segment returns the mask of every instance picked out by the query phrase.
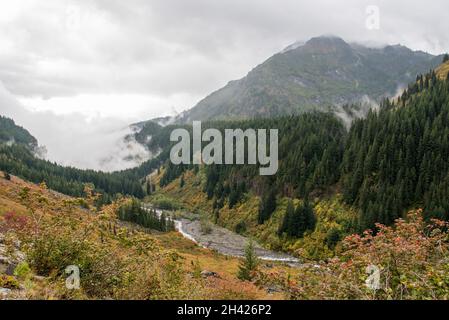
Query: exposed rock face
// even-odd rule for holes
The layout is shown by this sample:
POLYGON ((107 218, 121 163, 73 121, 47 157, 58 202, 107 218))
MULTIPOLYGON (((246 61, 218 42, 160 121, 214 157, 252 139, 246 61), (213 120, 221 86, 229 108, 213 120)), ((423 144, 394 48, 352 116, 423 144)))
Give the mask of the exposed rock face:
MULTIPOLYGON (((13 241, 7 241, 4 235, 0 233, 0 277, 7 279, 13 279, 15 282, 14 272, 18 265, 24 261, 25 261, 25 254, 20 251, 21 242, 17 240, 13 241)), ((18 287, 13 289, 1 287, 2 284, 0 282, 0 300, 18 299, 22 299, 23 288, 18 287)))
POLYGON ((13 275, 14 271, 18 264, 19 264, 25 260, 25 256, 23 252, 20 251, 20 241, 14 241, 13 244, 8 246, 6 243, 5 236, 0 233, 0 274, 13 275))
POLYGON ((350 44, 338 37, 325 36, 313 38, 303 44, 296 44, 277 54, 255 68, 242 79, 230 82, 223 88, 211 94, 200 102, 192 109, 185 112, 177 121, 183 123, 190 123, 194 120, 218 120, 267 117, 316 111, 334 111, 333 107, 366 100, 377 102, 383 97, 394 96, 398 89, 415 80, 417 74, 424 73, 440 64, 443 56, 435 56, 422 52, 414 51, 399 45, 380 48, 372 48, 357 44, 350 44))

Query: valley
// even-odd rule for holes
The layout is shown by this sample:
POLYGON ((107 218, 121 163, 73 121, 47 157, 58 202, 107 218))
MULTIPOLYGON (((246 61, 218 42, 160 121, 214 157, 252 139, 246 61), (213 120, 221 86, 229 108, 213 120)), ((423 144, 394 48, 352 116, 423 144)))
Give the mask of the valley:
MULTIPOLYGON (((223 255, 233 257, 243 257, 245 248, 248 242, 248 239, 228 229, 220 227, 214 224, 210 223, 205 227, 209 230, 202 230, 205 228, 199 218, 192 215, 184 213, 178 218, 174 219, 176 230, 185 238, 196 243, 201 247, 215 251, 223 255)), ((282 253, 264 249, 259 245, 255 243, 255 252, 259 259, 266 261, 276 261, 286 263, 292 266, 299 264, 299 259, 293 257, 282 253)), ((168 216, 173 216, 173 214, 168 213, 164 211, 168 216)), ((157 210, 160 215, 163 211, 157 210)))
MULTIPOLYGON (((137 167, 110 173, 63 166, 40 158, 37 153, 38 140, 8 117, 0 117, 0 214, 1 264, 0 287, 5 298, 50 299, 251 299, 446 299, 449 294, 448 260, 449 182, 449 56, 437 65, 437 57, 398 46, 371 49, 347 43, 338 38, 321 37, 279 54, 255 69, 245 78, 208 97, 181 118, 164 120, 164 125, 151 121, 137 123, 131 137, 154 156, 137 167), (272 128, 279 131, 278 169, 275 175, 261 175, 262 162, 242 164, 231 162, 225 165, 195 161, 193 153, 186 154, 187 162, 172 162, 171 152, 176 145, 169 139, 173 130, 181 130, 189 140, 196 132, 192 119, 204 120, 203 129, 213 129, 221 138, 226 130, 245 130, 253 128, 272 128), (82 288, 73 292, 65 286, 65 267, 74 265, 80 269, 82 288), (367 265, 380 269, 385 283, 374 292, 365 284, 367 265), (317 102, 314 92, 299 90, 297 86, 311 88, 318 74, 327 87, 314 86, 314 90, 327 92, 317 102), (409 83, 399 96, 389 99, 391 89, 404 79, 409 83), (295 78, 294 95, 290 95, 290 78, 295 72, 312 78, 295 78), (359 101, 369 92, 377 103, 368 106, 359 101), (367 78, 365 66, 378 78, 362 83, 358 77, 367 78), (430 66, 436 68, 424 74, 417 71, 430 66), (323 66, 315 70, 311 57, 323 66), (234 98, 241 102, 242 109, 236 108, 234 98), (269 88, 270 96, 256 93, 264 92, 269 88), (337 89, 332 79, 342 84, 337 89), (351 87, 354 80, 358 90, 351 87)), ((204 141, 195 141, 200 151, 204 141)))

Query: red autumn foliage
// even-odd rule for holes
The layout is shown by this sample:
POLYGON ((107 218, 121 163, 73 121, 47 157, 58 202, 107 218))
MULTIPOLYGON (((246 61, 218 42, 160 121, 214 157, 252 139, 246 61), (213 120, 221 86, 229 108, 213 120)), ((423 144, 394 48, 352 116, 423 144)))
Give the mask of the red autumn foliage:
POLYGON ((3 215, 3 221, 0 222, 0 232, 4 233, 10 231, 17 231, 19 232, 24 231, 30 227, 30 219, 26 216, 17 214, 17 213, 11 211, 3 215))

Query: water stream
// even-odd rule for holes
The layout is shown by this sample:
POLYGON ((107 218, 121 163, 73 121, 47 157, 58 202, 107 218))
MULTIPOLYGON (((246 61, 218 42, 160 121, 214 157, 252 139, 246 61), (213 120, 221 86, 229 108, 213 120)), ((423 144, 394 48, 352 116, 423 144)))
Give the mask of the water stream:
MULTIPOLYGON (((210 225, 211 231, 206 234, 202 232, 201 222, 197 219, 176 218, 178 219, 174 219, 175 229, 184 237, 202 247, 214 250, 221 254, 236 257, 242 257, 246 246, 249 240, 248 238, 229 230, 213 224, 210 225)), ((278 261, 293 265, 297 265, 300 264, 300 260, 287 254, 266 249, 255 242, 255 249, 256 253, 261 260, 270 261, 278 261)), ((161 210, 156 210, 157 215, 161 215, 163 211, 161 210)), ((146 210, 150 210, 147 206, 146 210)))

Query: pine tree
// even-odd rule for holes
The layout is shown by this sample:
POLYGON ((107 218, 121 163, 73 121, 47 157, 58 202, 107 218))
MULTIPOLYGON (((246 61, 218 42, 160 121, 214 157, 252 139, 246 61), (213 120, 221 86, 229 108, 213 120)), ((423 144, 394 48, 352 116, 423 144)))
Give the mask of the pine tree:
POLYGON ((445 54, 443 58, 443 63, 447 62, 448 60, 449 62, 449 54, 445 54))
POLYGON ((11 177, 9 173, 8 172, 4 172, 4 178, 8 181, 12 180, 11 179, 11 177))
POLYGON ((278 233, 278 235, 281 235, 289 230, 289 226, 292 222, 295 212, 295 210, 293 202, 290 200, 288 203, 284 217, 282 223, 279 228, 278 233))
POLYGON ((180 179, 180 188, 183 188, 185 185, 184 175, 182 175, 180 179))
POLYGON ((250 239, 245 249, 245 254, 244 259, 241 263, 239 267, 238 278, 241 280, 246 281, 250 281, 254 278, 254 273, 257 269, 259 264, 259 259, 256 254, 253 240, 251 239, 250 239))
POLYGON ((315 229, 316 222, 316 218, 313 209, 310 205, 306 199, 303 204, 298 206, 295 211, 293 215, 291 216, 290 221, 286 229, 287 235, 294 238, 303 238, 305 231, 311 231, 315 229))
POLYGON ((271 189, 268 194, 268 195, 264 196, 259 206, 259 210, 258 223, 262 224, 269 219, 276 208, 276 193, 274 189, 271 189))
POLYGON ((238 184, 233 184, 229 197, 229 208, 232 209, 238 202, 240 198, 240 188, 236 185, 238 184))

